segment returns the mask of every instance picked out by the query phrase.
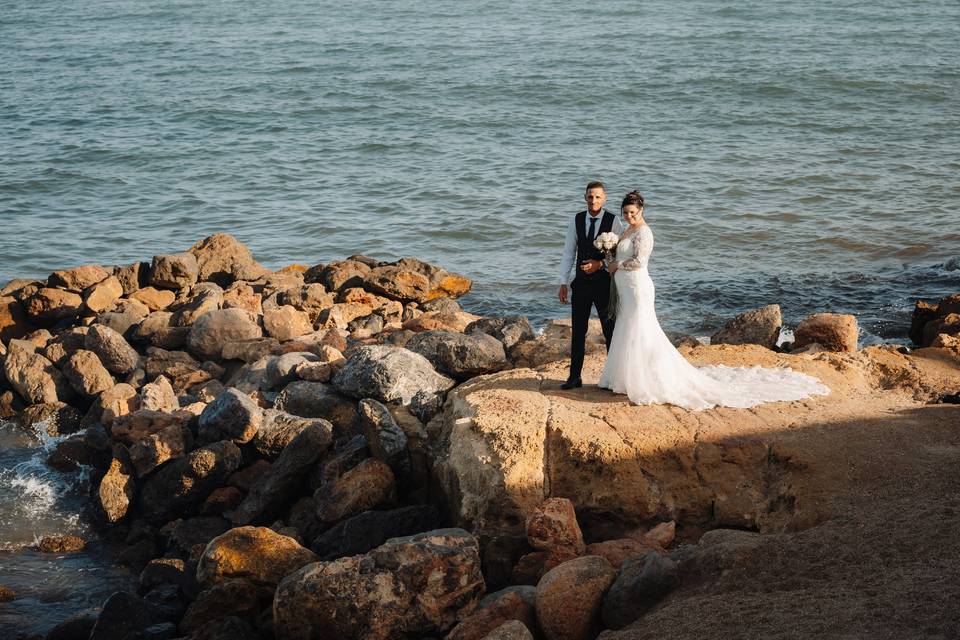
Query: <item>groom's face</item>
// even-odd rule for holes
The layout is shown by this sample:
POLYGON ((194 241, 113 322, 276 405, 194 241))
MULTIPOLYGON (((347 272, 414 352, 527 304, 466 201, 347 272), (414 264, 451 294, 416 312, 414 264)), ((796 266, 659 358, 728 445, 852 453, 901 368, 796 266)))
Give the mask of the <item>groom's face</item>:
POLYGON ((589 211, 592 214, 599 212, 606 200, 606 196, 604 190, 598 187, 587 190, 584 197, 586 203, 589 211))

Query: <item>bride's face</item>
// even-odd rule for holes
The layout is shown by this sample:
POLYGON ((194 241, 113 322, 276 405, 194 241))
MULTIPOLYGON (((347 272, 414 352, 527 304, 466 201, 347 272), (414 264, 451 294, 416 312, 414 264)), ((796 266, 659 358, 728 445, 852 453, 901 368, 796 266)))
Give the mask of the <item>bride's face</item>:
POLYGON ((622 208, 622 214, 625 221, 632 226, 640 223, 642 219, 642 208, 634 204, 628 204, 622 208))

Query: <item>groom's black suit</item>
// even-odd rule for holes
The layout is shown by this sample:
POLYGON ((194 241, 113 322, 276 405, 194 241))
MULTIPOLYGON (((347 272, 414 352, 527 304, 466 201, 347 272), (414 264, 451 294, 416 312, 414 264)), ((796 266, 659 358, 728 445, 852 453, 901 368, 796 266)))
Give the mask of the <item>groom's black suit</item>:
POLYGON ((580 379, 585 350, 585 341, 592 307, 596 307, 600 320, 607 348, 609 349, 614 327, 614 321, 606 316, 610 297, 611 277, 606 269, 602 268, 591 274, 584 273, 578 266, 585 260, 603 260, 603 253, 593 246, 594 239, 602 233, 610 232, 616 217, 607 210, 603 210, 599 223, 592 236, 589 235, 589 225, 586 221, 587 210, 576 213, 575 224, 577 234, 576 257, 576 275, 571 283, 571 314, 572 326, 571 359, 569 379, 580 379))

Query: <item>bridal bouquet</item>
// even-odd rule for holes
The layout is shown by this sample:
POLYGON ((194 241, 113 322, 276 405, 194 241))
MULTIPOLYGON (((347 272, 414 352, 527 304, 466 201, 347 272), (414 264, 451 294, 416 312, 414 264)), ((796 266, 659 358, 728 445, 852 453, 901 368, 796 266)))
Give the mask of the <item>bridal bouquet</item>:
POLYGON ((606 260, 609 261, 613 260, 619 239, 617 235, 611 232, 600 233, 594 241, 594 247, 603 252, 606 260))

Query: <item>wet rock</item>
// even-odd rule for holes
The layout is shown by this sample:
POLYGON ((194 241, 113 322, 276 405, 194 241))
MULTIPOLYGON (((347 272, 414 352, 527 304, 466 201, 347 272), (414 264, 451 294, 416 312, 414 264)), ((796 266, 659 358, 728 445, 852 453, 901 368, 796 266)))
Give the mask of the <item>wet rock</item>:
POLYGON ((334 375, 333 384, 339 392, 355 398, 373 398, 385 403, 400 402, 407 405, 417 393, 441 395, 454 386, 454 381, 437 373, 425 357, 403 348, 382 345, 360 347, 353 350, 341 369, 334 375))
POLYGON ((308 426, 316 424, 330 428, 330 423, 322 419, 308 418, 297 416, 275 409, 263 411, 263 418, 257 432, 251 442, 259 454, 270 460, 276 459, 293 439, 308 426))
POLYGON ((204 409, 199 419, 199 437, 207 441, 213 441, 228 439, 240 444, 248 442, 255 436, 262 423, 262 410, 252 398, 236 389, 230 388, 220 395, 204 409))
POLYGON ((726 323, 722 328, 711 336, 710 340, 711 344, 757 344, 773 349, 776 345, 779 337, 782 320, 780 306, 776 304, 771 304, 756 310, 752 310, 739 314, 726 323))
POLYGON ((528 601, 516 592, 502 592, 497 598, 486 602, 486 606, 478 607, 476 611, 453 628, 447 636, 445 640, 481 640, 506 623, 512 621, 518 623, 528 636, 532 637, 527 629, 536 627, 536 619, 533 603, 528 601))
POLYGON ((173 254, 165 254, 154 256, 151 267, 150 284, 156 287, 175 290, 190 286, 198 281, 199 270, 196 257, 188 252, 173 254))
POLYGON ((77 535, 54 535, 43 537, 35 546, 36 550, 45 553, 70 553, 83 550, 87 543, 77 535))
POLYGON ((184 327, 193 325, 197 319, 209 312, 219 309, 222 303, 223 291, 216 283, 202 282, 192 287, 188 295, 174 302, 170 309, 173 314, 170 321, 171 326, 178 327, 184 327))
POLYGON ((123 287, 117 278, 111 275, 102 281, 93 285, 84 291, 84 301, 87 309, 95 313, 100 313, 111 309, 123 295, 123 287))
POLYGON ((315 494, 314 498, 318 506, 318 515, 322 522, 335 522, 358 513, 372 509, 391 500, 395 493, 395 476, 388 465, 377 459, 367 459, 345 473, 335 480, 322 486, 315 494))
POLYGON ((535 339, 535 333, 527 318, 523 316, 509 316, 511 317, 484 318, 473 322, 465 327, 464 332, 468 334, 479 332, 492 336, 501 342, 508 353, 517 345, 522 342, 535 339))
POLYGON ((231 521, 236 525, 248 524, 255 521, 269 519, 279 514, 302 484, 310 470, 326 451, 332 441, 332 426, 326 421, 316 420, 294 437, 272 464, 269 470, 253 485, 241 504, 230 515, 231 521))
POLYGON ((577 555, 583 554, 585 547, 583 537, 576 516, 573 503, 565 498, 550 498, 541 503, 526 519, 526 534, 529 544, 535 549, 546 551, 551 551, 559 549, 569 549, 577 555))
POLYGON ((338 394, 331 385, 303 381, 291 382, 276 398, 275 408, 294 415, 309 418, 322 418, 331 422, 335 430, 335 439, 357 432, 359 420, 357 409, 353 402, 338 394))
POLYGON ((284 577, 306 565, 316 561, 316 556, 293 539, 275 532, 265 527, 244 526, 232 529, 212 539, 206 547, 200 559, 197 570, 198 582, 206 589, 229 580, 241 578, 249 581, 260 591, 272 592, 284 577))
POLYGON ((651 552, 645 556, 632 557, 624 562, 604 599, 602 607, 602 619, 606 627, 612 629, 620 629, 635 621, 680 583, 677 564, 669 558, 655 552, 651 552))
POLYGON ((341 522, 315 539, 311 548, 321 560, 330 560, 346 556, 363 554, 381 545, 391 538, 407 536, 435 529, 440 525, 440 514, 433 505, 413 505, 385 511, 366 511, 341 522))
POLYGON ((229 286, 235 280, 255 281, 267 274, 268 270, 254 260, 249 248, 229 234, 218 233, 197 243, 189 250, 196 258, 199 269, 198 278, 203 281, 212 281, 223 287, 229 286))
POLYGON ((85 265, 78 267, 65 270, 61 270, 53 272, 48 279, 48 283, 52 287, 60 288, 77 293, 84 291, 93 285, 102 281, 112 274, 105 268, 98 265, 85 265))
POLYGON ((74 615, 66 620, 58 624, 51 629, 44 638, 44 640, 87 640, 90 636, 99 612, 91 611, 85 611, 74 615))
POLYGON ((131 639, 154 623, 149 607, 144 600, 134 595, 120 591, 110 596, 104 604, 90 633, 89 640, 106 640, 131 639))
POLYGON ((119 333, 104 325, 95 324, 91 326, 85 337, 84 343, 85 348, 95 353, 107 370, 118 375, 127 375, 134 371, 139 365, 139 355, 119 333))
POLYGON ((313 332, 313 326, 308 314, 289 305, 284 305, 274 309, 265 310, 263 317, 264 328, 267 334, 283 343, 299 336, 313 332))
POLYGON ((126 516, 135 497, 135 490, 134 471, 126 449, 121 445, 115 444, 112 449, 112 456, 105 474, 97 486, 93 501, 99 515, 109 524, 115 524, 126 516))
POLYGON ((509 620, 498 627, 482 638, 485 640, 533 640, 534 638, 529 629, 528 626, 518 620, 509 620))
POLYGON ((548 572, 537 585, 536 614, 540 626, 548 640, 585 640, 596 637, 599 628, 599 614, 604 595, 614 580, 616 572, 606 559, 596 556, 584 556, 564 563, 548 572))
POLYGON ((28 403, 57 403, 60 399, 69 400, 74 393, 63 376, 45 357, 34 352, 34 345, 18 340, 11 340, 7 346, 7 353, 3 360, 3 371, 12 388, 28 403))
POLYGON ((494 337, 481 333, 467 335, 446 331, 426 331, 414 337, 406 344, 406 348, 427 358, 439 372, 460 380, 501 370, 508 366, 503 344, 494 337))
POLYGON ((82 349, 73 353, 67 360, 63 367, 63 372, 73 389, 82 396, 91 398, 115 386, 115 381, 94 352, 82 349))
POLYGON ((185 457, 178 458, 159 468, 145 480, 140 492, 138 504, 142 515, 151 522, 162 522, 202 503, 213 490, 224 484, 229 475, 239 467, 242 457, 239 449, 231 441, 222 441, 195 450, 185 457))
POLYGON ((192 633, 208 622, 222 619, 229 616, 252 619, 259 613, 259 607, 256 589, 253 584, 244 579, 232 579, 216 584, 211 587, 200 592, 197 597, 191 604, 179 625, 179 630, 183 633, 192 633))
POLYGON ((82 417, 76 409, 62 402, 55 402, 30 405, 23 409, 16 417, 16 421, 19 426, 36 431, 40 429, 49 436, 55 437, 73 433, 79 430, 82 425, 82 417))
POLYGON ((363 637, 382 640, 397 637, 416 637, 443 631, 468 614, 484 589, 476 539, 461 529, 445 529, 392 540, 367 554, 307 565, 284 579, 278 587, 274 600, 274 634, 289 640, 305 640, 322 635, 333 637, 363 637))
POLYGON ((343 289, 360 287, 364 285, 364 280, 371 270, 369 266, 361 262, 348 260, 329 263, 319 274, 318 281, 329 291, 339 291, 343 289))
POLYGON ((6 419, 14 417, 25 407, 19 397, 11 391, 2 391, 0 394, 0 418, 6 419))
POLYGON ((817 313, 800 322, 795 331, 794 349, 799 349, 808 344, 817 343, 831 351, 840 351, 853 352, 857 351, 858 328, 855 316, 829 313, 817 313))
POLYGON ((262 332, 260 327, 248 313, 240 309, 233 308, 210 311, 196 320, 188 337, 187 345, 194 354, 206 359, 220 359, 224 345, 232 342, 262 338, 262 332))

